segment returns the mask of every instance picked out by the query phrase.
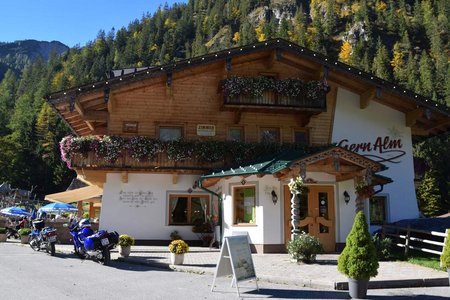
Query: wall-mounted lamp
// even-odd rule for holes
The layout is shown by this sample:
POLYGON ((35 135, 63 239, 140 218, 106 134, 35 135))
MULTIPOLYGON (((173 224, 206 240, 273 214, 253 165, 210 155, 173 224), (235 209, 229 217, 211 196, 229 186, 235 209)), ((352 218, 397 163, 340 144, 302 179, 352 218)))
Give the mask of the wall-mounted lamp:
POLYGON ((344 200, 346 205, 348 204, 350 200, 350 196, 346 190, 345 190, 343 194, 344 196, 344 200))
POLYGON ((276 190, 272 190, 271 192, 273 204, 276 205, 278 200, 278 197, 275 191, 276 190))

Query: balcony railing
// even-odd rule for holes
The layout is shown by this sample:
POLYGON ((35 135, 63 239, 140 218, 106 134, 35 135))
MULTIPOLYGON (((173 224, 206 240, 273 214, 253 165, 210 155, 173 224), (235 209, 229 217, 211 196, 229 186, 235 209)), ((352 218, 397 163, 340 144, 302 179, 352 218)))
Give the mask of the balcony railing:
POLYGON ((131 156, 128 151, 123 151, 122 155, 118 157, 118 159, 112 162, 105 159, 97 157, 92 150, 85 155, 77 154, 72 157, 70 161, 71 168, 92 168, 99 169, 104 168, 137 169, 147 170, 168 169, 208 170, 218 168, 224 166, 224 161, 205 162, 199 159, 191 158, 176 161, 168 158, 166 153, 160 153, 156 154, 155 158, 151 160, 145 159, 137 160, 131 156))
POLYGON ((295 97, 290 97, 282 95, 269 91, 263 93, 262 97, 256 97, 252 95, 240 95, 232 97, 224 96, 224 103, 225 107, 244 107, 244 106, 257 108, 259 107, 263 108, 263 107, 275 109, 290 109, 308 111, 326 111, 326 97, 325 93, 320 99, 310 99, 306 97, 299 96, 295 97))

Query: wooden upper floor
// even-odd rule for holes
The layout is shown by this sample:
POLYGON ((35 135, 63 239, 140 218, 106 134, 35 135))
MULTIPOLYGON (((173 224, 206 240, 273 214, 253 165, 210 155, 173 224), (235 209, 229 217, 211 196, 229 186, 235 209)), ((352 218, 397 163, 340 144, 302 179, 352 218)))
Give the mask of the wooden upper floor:
POLYGON ((449 108, 441 106, 430 100, 341 63, 331 61, 326 57, 280 39, 231 49, 162 66, 112 72, 109 79, 49 95, 47 99, 77 136, 98 135, 143 136, 165 139, 179 138, 204 140, 209 139, 228 140, 232 139, 248 142, 262 142, 267 139, 282 143, 297 142, 317 145, 330 143, 337 88, 343 88, 360 95, 360 108, 365 109, 373 100, 405 113, 405 125, 411 127, 413 136, 417 137, 441 134, 450 128, 449 108), (256 78, 263 77, 278 81, 296 77, 306 82, 317 82, 329 86, 322 96, 312 100, 305 97, 287 97, 277 93, 264 91, 260 96, 248 95, 229 96, 224 91, 221 84, 225 79, 236 78, 256 78))

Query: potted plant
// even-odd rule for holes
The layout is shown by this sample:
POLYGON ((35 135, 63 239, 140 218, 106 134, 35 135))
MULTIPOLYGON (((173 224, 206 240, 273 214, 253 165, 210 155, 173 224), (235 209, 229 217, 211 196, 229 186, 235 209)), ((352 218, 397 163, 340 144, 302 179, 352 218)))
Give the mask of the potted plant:
POLYGON ((352 298, 366 298, 369 279, 377 275, 379 265, 377 257, 377 252, 375 246, 372 241, 365 216, 363 212, 358 212, 355 217, 355 220, 351 230, 346 240, 346 245, 339 257, 338 262, 338 270, 347 276, 349 281, 349 293, 352 298))
POLYGON ((29 239, 29 234, 31 233, 31 229, 29 228, 22 228, 18 230, 18 234, 19 234, 21 240, 21 244, 27 244, 29 239))
POLYGON ((295 261, 298 262, 311 263, 315 261, 316 255, 323 252, 323 247, 319 240, 315 237, 308 234, 304 232, 299 233, 294 239, 289 241, 287 248, 288 252, 295 261))
POLYGON ((213 226, 212 222, 206 221, 205 222, 200 219, 196 219, 198 220, 194 221, 194 225, 192 229, 192 232, 194 232, 202 242, 202 246, 209 246, 212 240, 213 236, 213 226))
POLYGON ((7 236, 6 232, 7 232, 6 228, 0 227, 0 242, 6 242, 7 238, 7 236))
POLYGON ((135 239, 132 237, 126 234, 121 234, 119 237, 119 243, 118 241, 119 247, 119 252, 120 256, 124 257, 128 257, 130 254, 131 250, 131 246, 135 244, 135 239))
POLYGON ((171 254, 171 264, 174 265, 180 265, 183 263, 184 259, 184 254, 188 252, 189 251, 189 247, 187 243, 185 241, 181 240, 173 240, 169 245, 168 249, 171 254))
POLYGON ((361 180, 356 184, 355 189, 357 195, 362 198, 370 198, 374 193, 374 191, 373 186, 369 185, 365 180, 361 180))
POLYGON ((449 284, 450 282, 450 229, 447 229, 447 234, 446 241, 444 246, 443 251, 440 257, 442 267, 447 268, 448 273, 449 277, 449 284))

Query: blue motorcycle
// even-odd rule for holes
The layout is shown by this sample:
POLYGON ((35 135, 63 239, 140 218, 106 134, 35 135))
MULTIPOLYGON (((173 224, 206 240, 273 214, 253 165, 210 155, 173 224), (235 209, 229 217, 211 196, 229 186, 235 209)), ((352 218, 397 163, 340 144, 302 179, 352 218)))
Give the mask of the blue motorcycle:
POLYGON ((32 222, 32 230, 29 236, 29 244, 32 249, 36 251, 44 250, 52 256, 56 255, 55 254, 55 245, 57 241, 57 230, 52 227, 45 227, 45 221, 42 219, 37 219, 32 222))
POLYGON ((102 229, 95 234, 88 219, 83 219, 78 222, 74 219, 69 222, 68 226, 74 245, 74 250, 76 255, 83 259, 90 258, 98 262, 103 265, 108 265, 110 261, 110 250, 114 248, 118 243, 118 238, 119 236, 117 232, 108 232, 102 229))

